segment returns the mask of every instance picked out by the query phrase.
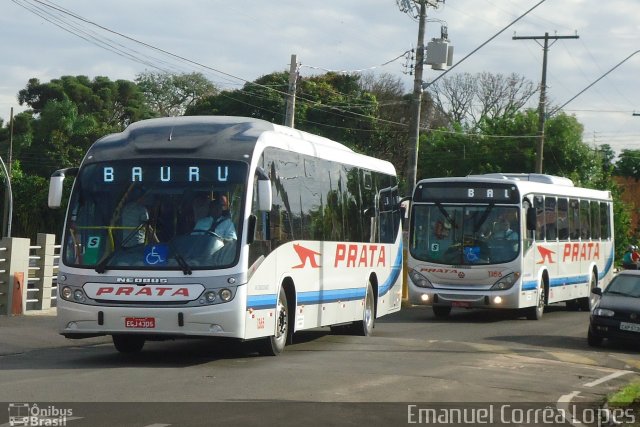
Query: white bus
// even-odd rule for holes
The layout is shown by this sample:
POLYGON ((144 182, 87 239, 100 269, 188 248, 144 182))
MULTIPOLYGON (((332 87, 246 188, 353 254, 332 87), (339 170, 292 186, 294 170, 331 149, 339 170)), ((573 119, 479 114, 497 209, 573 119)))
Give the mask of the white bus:
POLYGON ((124 132, 103 137, 89 149, 80 167, 55 171, 50 181, 49 206, 60 207, 64 176, 75 176, 66 215, 58 278, 60 297, 57 308, 60 333, 70 339, 111 334, 117 351, 140 352, 145 341, 190 336, 235 338, 255 341, 262 354, 279 354, 295 331, 331 325, 342 331, 369 336, 376 318, 400 310, 402 252, 396 171, 391 163, 355 153, 338 142, 260 120, 236 117, 178 117, 147 120, 132 124, 124 132), (198 219, 207 215, 207 206, 218 203, 227 206, 225 232, 213 226, 203 230, 198 219))
POLYGON ((591 288, 605 287, 612 277, 614 254, 612 199, 610 192, 577 187, 567 178, 538 174, 487 174, 476 176, 426 179, 417 183, 412 197, 407 265, 409 273, 408 291, 411 304, 431 305, 437 317, 448 317, 453 307, 521 309, 528 319, 539 319, 543 314, 545 305, 564 301, 569 309, 589 309, 591 288))

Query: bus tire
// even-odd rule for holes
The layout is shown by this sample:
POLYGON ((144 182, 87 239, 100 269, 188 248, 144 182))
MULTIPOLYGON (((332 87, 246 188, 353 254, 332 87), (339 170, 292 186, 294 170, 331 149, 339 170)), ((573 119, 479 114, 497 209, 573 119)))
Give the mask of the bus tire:
POLYGON ((569 311, 579 311, 580 309, 580 304, 579 299, 570 299, 572 300, 568 300, 564 303, 566 304, 566 309, 569 311))
POLYGON ((289 334, 289 310, 287 297, 284 287, 281 286, 276 307, 276 316, 275 314, 276 323, 275 334, 266 338, 262 338, 259 342, 259 346, 258 350, 260 354, 267 356, 276 356, 282 353, 286 345, 289 334))
POLYGON ((539 320, 543 317, 545 304, 545 299, 546 295, 545 292, 545 288, 546 287, 542 286, 539 288, 539 292, 537 304, 535 306, 526 308, 526 318, 530 320, 539 320))
POLYGON ((365 294, 363 315, 362 320, 353 322, 350 329, 354 335, 363 336, 368 336, 372 335, 375 324, 375 309, 374 296, 371 282, 368 282, 365 294))
POLYGON ((449 306, 434 305, 432 308, 434 314, 436 318, 444 318, 448 317, 451 312, 452 308, 453 307, 449 306))
POLYGON ((579 304, 580 310, 585 311, 590 311, 591 305, 591 292, 597 285, 597 277, 595 271, 590 276, 588 296, 579 299, 579 304))
POLYGON ((145 343, 145 338, 141 336, 133 335, 123 335, 117 334, 112 336, 113 344, 117 351, 121 353, 130 354, 137 353, 141 351, 145 343))

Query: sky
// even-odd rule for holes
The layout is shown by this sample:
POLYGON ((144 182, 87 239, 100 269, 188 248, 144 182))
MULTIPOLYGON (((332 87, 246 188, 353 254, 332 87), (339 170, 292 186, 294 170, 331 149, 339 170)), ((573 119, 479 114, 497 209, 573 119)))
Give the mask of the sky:
MULTIPOLYGON (((183 73, 200 72, 222 89, 238 89, 246 82, 274 72, 288 71, 291 55, 296 54, 302 77, 330 71, 386 73, 401 79, 407 94, 413 90, 413 76, 408 75, 404 53, 417 45, 418 22, 397 5, 408 0, 111 0, 100 2, 81 0, 0 0, 0 117, 6 124, 13 106, 14 114, 26 108, 18 104, 17 93, 34 77, 44 82, 66 75, 106 76, 112 80, 123 79, 134 80, 137 74, 147 71, 183 73)), ((625 148, 640 149, 640 116, 633 116, 640 108, 640 10, 640 0, 546 0, 475 53, 457 63, 542 0, 447 0, 444 4, 428 8, 425 41, 440 37, 441 25, 447 25, 449 41, 454 47, 453 69, 447 74, 488 72, 508 75, 514 72, 537 84, 541 82, 543 51, 541 43, 534 40, 513 40, 512 36, 579 35, 578 39, 561 39, 549 44, 547 72, 547 96, 551 106, 561 106, 606 74, 608 74, 564 107, 562 111, 576 116, 586 129, 582 139, 591 146, 608 144, 617 152, 625 148)), ((442 72, 426 68, 422 79, 427 83, 438 77, 442 72)), ((536 94, 529 107, 536 108, 538 99, 536 94)))

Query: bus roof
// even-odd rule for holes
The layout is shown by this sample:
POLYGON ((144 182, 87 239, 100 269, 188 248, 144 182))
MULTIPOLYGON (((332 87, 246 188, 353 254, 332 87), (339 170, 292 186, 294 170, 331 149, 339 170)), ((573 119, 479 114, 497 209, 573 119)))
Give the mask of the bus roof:
POLYGON ((345 145, 323 137, 258 119, 229 116, 183 116, 143 120, 130 125, 122 132, 108 135, 95 142, 84 157, 92 162, 126 158, 132 159, 156 156, 213 157, 226 160, 247 161, 255 154, 255 150, 269 146, 274 146, 285 149, 384 172, 395 175, 395 168, 389 162, 356 153, 345 145))
POLYGON ((568 178, 550 175, 540 174, 512 173, 490 173, 481 175, 472 175, 464 177, 453 177, 431 178, 420 180, 416 185, 416 190, 420 184, 435 183, 447 183, 456 182, 461 184, 482 182, 489 183, 511 184, 517 187, 521 195, 532 193, 541 193, 559 196, 589 198, 601 200, 611 200, 612 198, 610 191, 600 190, 574 186, 574 183, 568 178))

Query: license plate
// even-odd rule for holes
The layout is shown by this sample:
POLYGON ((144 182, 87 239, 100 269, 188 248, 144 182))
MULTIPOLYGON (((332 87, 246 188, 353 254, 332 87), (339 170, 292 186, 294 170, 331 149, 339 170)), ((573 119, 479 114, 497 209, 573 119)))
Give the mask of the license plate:
POLYGON ((155 318, 151 317, 125 317, 125 328, 155 328, 155 318))
POLYGON ((620 325, 620 329, 626 331, 636 332, 640 332, 640 324, 634 323, 621 322, 620 325))
POLYGON ((453 307, 462 307, 466 308, 471 306, 471 304, 470 302, 460 301, 453 301, 452 304, 453 307))

